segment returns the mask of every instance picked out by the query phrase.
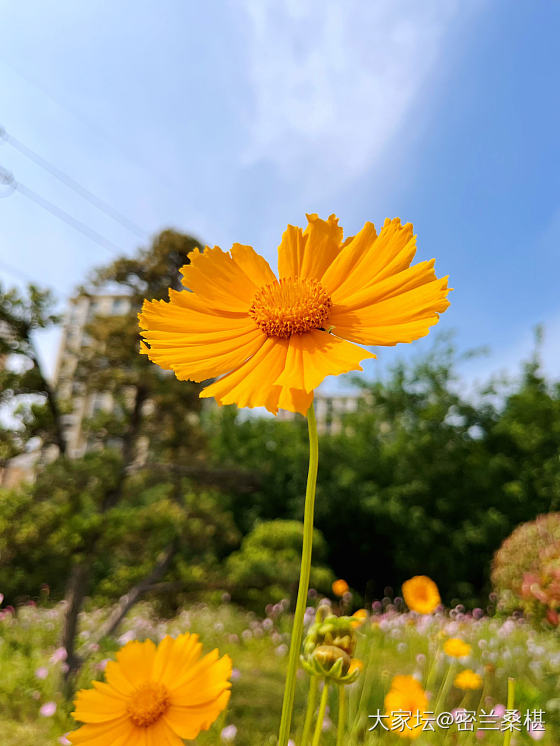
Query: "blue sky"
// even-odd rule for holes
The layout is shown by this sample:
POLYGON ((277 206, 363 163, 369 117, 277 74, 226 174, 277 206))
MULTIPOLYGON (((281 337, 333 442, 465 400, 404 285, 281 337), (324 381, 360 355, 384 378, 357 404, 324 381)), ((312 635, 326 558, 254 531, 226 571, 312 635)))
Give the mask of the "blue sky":
MULTIPOLYGON (((0 36, 0 126, 151 233, 171 225, 227 250, 234 241, 251 244, 275 264, 276 248, 286 223, 305 224, 305 212, 336 213, 349 235, 370 219, 377 223, 392 215, 414 223, 421 259, 435 256, 438 274, 449 274, 455 292, 438 328, 456 330, 460 349, 488 344, 493 354, 464 368, 466 377, 483 377, 495 369, 512 368, 531 351, 533 326, 545 324, 544 365, 556 376, 560 362, 560 298, 558 291, 560 244, 559 152, 560 108, 558 93, 560 4, 552 0, 422 0, 348 0, 219 0, 209 3, 178 0, 71 3, 67 0, 30 0, 25 3, 3 3, 0 36)), ((92 267, 110 259, 112 255, 16 192, 0 200, 0 275, 4 281, 20 284, 24 275, 55 290, 64 300, 92 267)), ((0 143, 0 164, 18 180, 131 254, 139 239, 101 213, 5 143, 0 143)), ((42 354, 52 369, 58 337, 54 332, 40 339, 42 354)), ((382 365, 401 353, 399 347, 382 351, 382 365)))

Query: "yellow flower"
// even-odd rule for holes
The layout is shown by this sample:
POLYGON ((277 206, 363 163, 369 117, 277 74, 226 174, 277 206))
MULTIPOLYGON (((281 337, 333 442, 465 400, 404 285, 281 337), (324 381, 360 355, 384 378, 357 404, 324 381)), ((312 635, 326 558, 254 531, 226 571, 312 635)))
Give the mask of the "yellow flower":
POLYGON ((474 690, 482 688, 482 679, 480 675, 469 669, 465 669, 455 677, 454 684, 457 688, 464 690, 474 690))
POLYGON ((457 658, 461 658, 470 655, 471 650, 471 646, 460 639, 452 638, 447 640, 444 644, 444 651, 448 656, 457 658))
POLYGON ((139 316, 143 339, 142 352, 164 369, 171 369, 179 379, 201 382, 216 378, 199 396, 215 398, 219 405, 263 406, 275 414, 279 408, 306 414, 313 399, 313 391, 326 376, 362 369, 359 361, 376 356, 357 345, 393 345, 425 336, 448 306, 447 278, 436 278, 433 259, 410 266, 416 250, 412 224, 401 225, 400 219, 387 220, 378 236, 374 225, 368 222, 356 236, 343 240, 342 231, 334 214, 326 221, 309 214, 306 230, 289 225, 279 246, 278 280, 265 260, 249 246, 234 244, 229 253, 217 247, 193 251, 182 271, 185 292, 169 291, 169 301, 146 301, 139 316))
POLYGON ((106 683, 93 681, 94 689, 78 691, 73 718, 86 724, 67 736, 72 744, 88 746, 182 746, 184 739, 195 739, 201 730, 207 730, 227 705, 230 694, 231 659, 227 656, 220 657, 216 649, 200 659, 202 647, 196 635, 184 634, 174 639, 168 636, 156 647, 152 641, 127 643, 117 654, 117 662, 108 662, 105 673, 106 683))
POLYGON ((347 582, 343 579, 336 579, 332 584, 332 590, 334 594, 340 597, 345 596, 343 595, 349 591, 349 587, 347 582))
POLYGON ((360 659, 354 658, 351 661, 350 666, 348 672, 349 675, 353 674, 355 671, 359 671, 359 672, 363 671, 364 665, 363 663, 360 659))
POLYGON ((415 576, 403 583, 402 590, 404 599, 410 609, 419 613, 428 614, 434 611, 441 602, 441 600, 437 586, 428 576, 415 576))
POLYGON ((353 621, 351 623, 353 628, 357 628, 361 626, 365 621, 368 617, 367 609, 360 609, 355 612, 352 616, 353 621))
POLYGON ((421 735, 423 726, 422 716, 428 709, 428 698, 420 683, 414 677, 400 675, 393 678, 390 691, 386 695, 384 702, 385 713, 389 715, 387 726, 401 737, 414 740, 421 735), (399 716, 394 714, 400 711, 410 712, 411 716, 407 719, 403 716, 406 721, 403 725, 399 716))

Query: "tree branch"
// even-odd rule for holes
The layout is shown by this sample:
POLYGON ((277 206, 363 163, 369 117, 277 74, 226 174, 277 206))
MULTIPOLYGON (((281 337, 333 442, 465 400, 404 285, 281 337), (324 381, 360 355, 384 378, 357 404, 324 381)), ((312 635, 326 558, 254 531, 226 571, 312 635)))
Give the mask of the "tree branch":
POLYGON ((173 541, 166 549, 163 555, 147 576, 134 586, 125 594, 119 600, 115 608, 109 618, 96 637, 97 644, 103 638, 112 635, 116 630, 126 615, 135 604, 139 601, 143 594, 147 591, 162 578, 170 565, 173 558, 178 548, 177 541, 173 541))

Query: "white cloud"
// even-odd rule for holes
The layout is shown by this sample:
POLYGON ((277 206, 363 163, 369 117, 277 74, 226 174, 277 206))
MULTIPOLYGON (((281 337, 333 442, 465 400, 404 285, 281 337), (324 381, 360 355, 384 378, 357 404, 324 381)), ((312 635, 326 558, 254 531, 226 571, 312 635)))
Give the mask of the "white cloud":
POLYGON ((317 187, 335 173, 339 187, 342 176, 349 182, 370 167, 386 146, 388 141, 405 122, 406 116, 419 93, 426 95, 425 85, 440 58, 446 39, 457 23, 465 24, 478 3, 466 4, 453 0, 379 0, 375 2, 327 0, 243 0, 242 5, 247 17, 247 47, 254 106, 247 117, 251 143, 244 154, 245 164, 251 164, 263 160, 271 162, 287 177, 296 166, 298 177, 309 180, 308 186, 317 187))

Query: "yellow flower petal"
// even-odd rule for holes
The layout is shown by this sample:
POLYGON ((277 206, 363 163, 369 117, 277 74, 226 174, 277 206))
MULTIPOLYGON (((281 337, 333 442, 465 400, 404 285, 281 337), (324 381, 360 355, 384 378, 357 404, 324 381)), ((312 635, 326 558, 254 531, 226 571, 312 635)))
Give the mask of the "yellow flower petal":
POLYGON ((236 404, 240 407, 250 407, 263 406, 276 414, 279 391, 273 391, 274 382, 284 369, 288 347, 288 340, 269 337, 252 357, 235 370, 207 387, 199 394, 203 398, 214 397, 220 405, 236 404))
POLYGON ((212 315, 193 312, 186 313, 183 307, 179 305, 180 297, 192 294, 185 292, 171 294, 169 303, 161 301, 145 302, 140 317, 140 325, 147 330, 143 332, 144 339, 150 346, 145 352, 151 360, 165 369, 172 369, 180 380, 204 381, 231 371, 255 353, 264 342, 266 338, 250 318, 223 319, 212 315))
POLYGON ((228 655, 219 658, 217 649, 203 658, 198 665, 192 667, 192 673, 189 672, 187 676, 180 677, 169 686, 171 696, 170 700, 172 705, 181 706, 186 703, 190 706, 205 706, 217 698, 226 689, 230 687, 229 680, 232 670, 232 662, 228 655))
POLYGON ((375 358, 374 354, 340 338, 322 331, 315 330, 305 335, 298 336, 294 335, 290 338, 284 371, 276 380, 274 384, 311 392, 329 375, 336 375, 354 370, 362 370, 360 363, 364 359, 375 358))
POLYGON ((118 663, 113 661, 109 661, 106 666, 105 671, 105 677, 107 684, 111 686, 120 696, 127 697, 134 691, 134 684, 125 677, 118 663))
POLYGON ((150 679, 156 650, 155 644, 150 640, 146 640, 142 642, 133 641, 124 646, 117 654, 117 660, 123 674, 134 687, 150 679))
POLYGON ((150 728, 146 730, 146 746, 184 746, 183 740, 177 735, 166 721, 165 717, 164 717, 156 723, 150 728))
POLYGON ((347 297, 375 281, 379 282, 389 275, 397 273, 409 266, 416 251, 415 241, 411 224, 401 225, 400 219, 386 220, 378 237, 373 223, 366 223, 363 228, 344 248, 325 274, 322 280, 324 286, 338 303, 342 297, 347 297))
POLYGON ((257 289, 264 285, 275 282, 276 278, 274 273, 266 260, 255 251, 251 246, 243 245, 237 243, 232 246, 231 253, 233 260, 237 265, 251 280, 257 289))
POLYGON ((271 398, 269 400, 269 411, 275 411, 282 409, 306 415, 313 400, 313 392, 305 392, 304 390, 275 386, 272 390, 271 398))
POLYGON ((288 225, 278 248, 278 274, 280 278, 298 277, 302 264, 308 236, 304 236, 303 230, 299 227, 288 225))
POLYGON ((138 729, 133 725, 127 717, 122 718, 99 724, 88 724, 83 726, 77 730, 67 734, 67 738, 72 744, 90 746, 123 746, 133 744, 135 733, 138 729))
POLYGON ((90 690, 80 690, 77 694, 75 702, 75 711, 72 713, 76 720, 86 723, 100 723, 120 718, 126 714, 127 700, 121 696, 115 697, 109 687, 108 688, 103 691, 98 689, 90 690))
POLYGON ((279 249, 279 278, 289 277, 312 278, 320 281, 325 272, 341 250, 343 231, 338 225, 338 220, 335 215, 331 215, 326 222, 314 214, 307 215, 308 225, 305 231, 290 225, 283 236, 279 249))
POLYGON ((152 674, 153 679, 164 684, 171 693, 179 684, 181 677, 192 675, 199 663, 202 647, 197 634, 183 634, 175 638, 167 636, 161 641, 156 652, 152 674))
POLYGON ((193 707, 185 706, 181 707, 177 706, 171 706, 164 717, 166 722, 178 736, 184 739, 194 739, 201 730, 207 730, 217 718, 220 713, 226 708, 230 697, 230 691, 226 690, 215 701, 212 705, 198 706, 193 707), (197 724, 196 728, 192 726, 195 720, 197 724))
POLYGON ((241 265, 246 263, 241 260, 241 252, 237 252, 241 262, 236 261, 233 256, 217 247, 207 248, 202 252, 197 248, 189 255, 190 263, 181 269, 184 286, 193 292, 199 300, 210 308, 240 313, 244 313, 248 310, 252 298, 259 288, 246 273, 241 265))
MULTIPOLYGON (((360 287, 359 278, 359 270, 364 260, 371 254, 377 234, 374 224, 367 221, 364 226, 340 252, 321 278, 321 283, 329 295, 346 285, 350 293, 360 287)), ((366 280, 362 272, 362 281, 366 280)))

